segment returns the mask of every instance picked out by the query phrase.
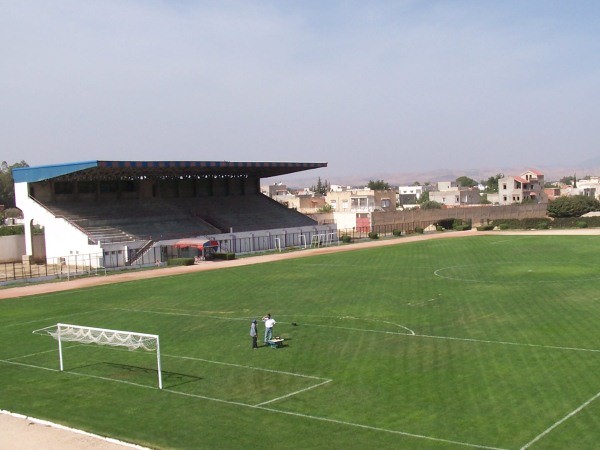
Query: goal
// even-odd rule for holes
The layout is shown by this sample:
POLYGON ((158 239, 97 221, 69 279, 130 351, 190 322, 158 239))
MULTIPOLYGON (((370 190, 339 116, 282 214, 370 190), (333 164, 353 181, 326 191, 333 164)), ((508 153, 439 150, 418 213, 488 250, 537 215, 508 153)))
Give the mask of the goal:
POLYGON ((158 335, 91 327, 68 324, 59 323, 48 327, 32 331, 36 334, 46 334, 51 336, 58 341, 59 351, 60 371, 63 371, 63 361, 62 342, 77 342, 85 344, 94 344, 128 348, 131 351, 142 349, 148 351, 155 351, 157 356, 158 387, 162 389, 162 380, 159 339, 158 335))
POLYGON ((336 232, 328 232, 330 233, 314 234, 312 237, 311 244, 311 248, 317 248, 319 247, 330 246, 337 242, 337 245, 340 245, 340 241, 336 232))

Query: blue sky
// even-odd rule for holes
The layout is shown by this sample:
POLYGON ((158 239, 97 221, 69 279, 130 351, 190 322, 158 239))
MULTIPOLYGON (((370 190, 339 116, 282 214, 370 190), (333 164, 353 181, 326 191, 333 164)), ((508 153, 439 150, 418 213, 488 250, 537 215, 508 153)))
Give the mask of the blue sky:
POLYGON ((336 178, 365 174, 369 180, 382 174, 453 169, 489 168, 491 176, 506 167, 574 166, 599 156, 600 49, 600 2, 594 1, 295 1, 227 1, 89 0, 16 1, 0 0, 0 159, 13 163, 23 159, 32 165, 91 160, 204 160, 329 162, 329 167, 314 173, 335 183, 336 178))

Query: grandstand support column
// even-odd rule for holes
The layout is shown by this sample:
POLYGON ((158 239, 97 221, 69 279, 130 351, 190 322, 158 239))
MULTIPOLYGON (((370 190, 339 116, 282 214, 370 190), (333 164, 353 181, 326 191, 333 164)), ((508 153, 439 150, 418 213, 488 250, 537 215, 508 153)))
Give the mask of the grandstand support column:
POLYGON ((24 219, 25 244, 26 248, 25 251, 26 255, 33 255, 32 228, 31 230, 33 218, 29 211, 31 209, 23 206, 34 202, 29 197, 29 189, 27 182, 14 183, 15 197, 16 205, 23 211, 24 219))

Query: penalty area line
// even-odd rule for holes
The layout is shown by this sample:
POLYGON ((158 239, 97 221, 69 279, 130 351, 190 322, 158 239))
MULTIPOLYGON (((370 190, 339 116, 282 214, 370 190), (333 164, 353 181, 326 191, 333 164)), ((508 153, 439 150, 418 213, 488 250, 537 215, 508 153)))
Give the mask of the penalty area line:
POLYGON ((549 427, 537 436, 532 440, 523 446, 522 446, 520 450, 525 450, 548 434, 553 430, 569 419, 574 416, 590 404, 600 397, 600 392, 599 392, 577 408, 549 427))
POLYGON ((162 356, 169 357, 179 359, 192 360, 210 363, 235 367, 254 370, 279 374, 289 375, 292 376, 306 378, 319 380, 332 381, 331 379, 320 377, 296 373, 276 370, 272 369, 268 369, 237 364, 211 360, 201 358, 184 356, 170 355, 166 354, 162 356))
POLYGON ((292 392, 287 394, 267 401, 254 405, 254 406, 258 407, 283 399, 287 398, 315 388, 319 387, 328 383, 332 381, 333 380, 327 380, 323 382, 315 385, 313 385, 303 389, 292 392))
POLYGON ((316 416, 294 412, 272 408, 268 408, 260 406, 256 406, 257 409, 295 416, 315 420, 359 428, 380 432, 388 433, 410 437, 451 444, 474 448, 493 450, 507 450, 503 448, 483 445, 457 441, 412 433, 397 430, 393 430, 361 424, 323 417, 316 416))
MULTIPOLYGON (((244 403, 177 391, 167 388, 163 388, 162 392, 188 397, 197 398, 210 401, 237 406, 241 406, 275 413, 282 414, 341 425, 379 432, 389 433, 404 436, 444 443, 448 443, 465 447, 489 450, 508 450, 503 448, 470 443, 422 435, 396 430, 392 430, 358 423, 348 422, 330 418, 316 416, 262 406, 252 405, 244 403)), ((64 371, 64 373, 82 377, 99 379, 104 381, 120 383, 152 390, 159 390, 157 387, 97 376, 69 371, 64 371)), ((60 370, 0 359, 0 363, 3 363, 56 372, 60 370)))

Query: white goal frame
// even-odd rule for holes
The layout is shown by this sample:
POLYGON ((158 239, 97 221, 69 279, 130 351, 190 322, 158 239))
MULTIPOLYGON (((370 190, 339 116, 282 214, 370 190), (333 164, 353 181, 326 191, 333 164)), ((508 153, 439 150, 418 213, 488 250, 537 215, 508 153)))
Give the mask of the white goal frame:
POLYGON ((317 234, 312 235, 311 248, 317 248, 321 247, 330 246, 335 242, 337 242, 337 245, 340 245, 339 237, 336 232, 330 232, 317 234))
POLYGON ((147 342, 156 343, 158 383, 159 389, 163 389, 162 378, 159 337, 158 335, 100 328, 60 323, 56 325, 33 331, 33 333, 44 334, 48 334, 58 341, 59 351, 59 359, 60 371, 64 371, 62 344, 63 341, 70 342, 79 342, 84 344, 93 343, 100 345, 106 345, 118 347, 125 347, 132 351, 141 348, 148 351, 154 351, 153 345, 147 346, 147 342))

